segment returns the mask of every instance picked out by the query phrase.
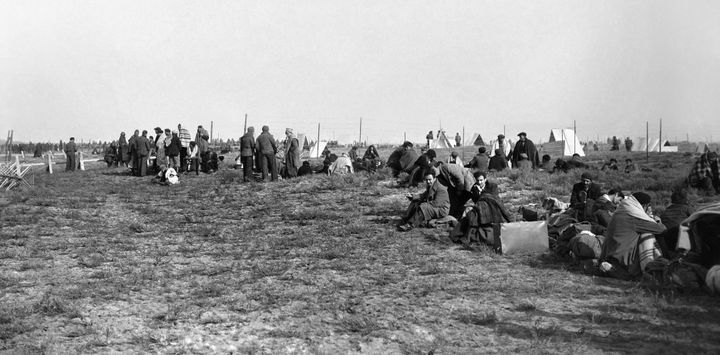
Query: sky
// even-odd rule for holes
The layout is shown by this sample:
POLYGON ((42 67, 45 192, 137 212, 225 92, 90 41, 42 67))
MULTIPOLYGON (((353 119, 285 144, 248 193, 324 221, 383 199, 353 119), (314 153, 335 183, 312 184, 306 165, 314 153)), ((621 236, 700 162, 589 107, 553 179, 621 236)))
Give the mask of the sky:
POLYGON ((265 124, 276 137, 282 137, 286 128, 317 137, 341 142, 400 143, 404 140, 422 141, 429 130, 445 130, 451 138, 458 132, 468 140, 477 132, 488 141, 504 131, 509 138, 524 130, 535 143, 547 141, 551 128, 574 128, 581 140, 619 136, 644 137, 648 121, 650 136, 658 137, 661 119, 663 138, 672 140, 718 140, 720 131, 720 1, 588 1, 374 0, 240 1, 154 1, 0 0, 0 139, 13 129, 16 141, 55 141, 73 136, 82 141, 118 139, 121 130, 130 133, 135 129, 176 128, 179 122, 194 131, 197 125, 212 126, 214 138, 237 138, 243 134, 244 119, 258 131, 265 124))

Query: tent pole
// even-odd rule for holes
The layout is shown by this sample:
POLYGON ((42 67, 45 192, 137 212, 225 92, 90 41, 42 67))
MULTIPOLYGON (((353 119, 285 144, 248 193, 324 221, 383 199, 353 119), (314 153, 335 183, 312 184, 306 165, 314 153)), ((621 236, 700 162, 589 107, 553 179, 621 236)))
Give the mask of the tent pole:
POLYGON ((659 135, 659 145, 658 150, 659 148, 659 153, 662 153, 662 144, 663 146, 662 137, 662 118, 660 118, 659 135))

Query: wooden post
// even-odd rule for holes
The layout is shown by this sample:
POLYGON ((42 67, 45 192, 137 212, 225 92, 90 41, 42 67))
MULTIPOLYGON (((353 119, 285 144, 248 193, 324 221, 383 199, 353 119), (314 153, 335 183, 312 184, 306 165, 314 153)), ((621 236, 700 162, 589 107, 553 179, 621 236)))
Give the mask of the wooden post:
POLYGON ((83 153, 81 152, 78 153, 79 157, 79 167, 81 171, 84 171, 85 169, 83 158, 83 153))
POLYGON ((15 165, 17 173, 17 176, 20 176, 21 174, 21 168, 19 159, 19 155, 15 155, 15 165))
POLYGON ((243 134, 247 133, 247 112, 245 115, 244 123, 244 127, 243 134))
POLYGON ((47 155, 48 165, 48 170, 49 174, 53 174, 53 164, 52 157, 53 159, 53 154, 49 154, 47 155))
POLYGON ((359 136, 358 145, 361 145, 362 141, 362 117, 360 117, 359 132, 359 136))
POLYGON ((650 161, 649 160, 649 121, 646 121, 646 160, 650 161))

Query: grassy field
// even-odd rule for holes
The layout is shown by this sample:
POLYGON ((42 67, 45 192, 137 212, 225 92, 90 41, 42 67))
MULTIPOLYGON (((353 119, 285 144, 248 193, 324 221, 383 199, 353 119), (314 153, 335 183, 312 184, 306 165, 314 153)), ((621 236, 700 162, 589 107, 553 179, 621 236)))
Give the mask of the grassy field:
MULTIPOLYGON (((472 251, 448 242, 446 229, 417 229, 401 234, 394 227, 406 205, 405 189, 392 188, 388 172, 341 177, 315 176, 274 183, 240 183, 240 171, 224 170, 214 174, 181 176, 180 185, 162 186, 124 174, 123 168, 107 169, 98 162, 82 172, 48 174, 36 172, 34 189, 0 192, 0 353, 301 353, 324 354, 353 353, 461 354, 474 353, 720 353, 720 296, 653 289, 642 284, 588 276, 577 266, 549 255, 502 256, 482 247, 472 251)), ((694 157, 681 153, 646 156, 636 153, 630 157, 650 171, 632 174, 596 172, 598 182, 607 187, 619 185, 628 190, 646 190, 654 197, 657 211, 669 202, 670 188, 685 176, 694 157)), ((513 171, 490 175, 500 185, 502 199, 513 213, 520 206, 540 202, 546 195, 567 198, 572 184, 579 180, 580 171, 567 174, 521 173, 513 171)), ((585 159, 597 164, 611 156, 606 152, 585 159)), ((695 204, 718 200, 714 197, 692 195, 695 204)))

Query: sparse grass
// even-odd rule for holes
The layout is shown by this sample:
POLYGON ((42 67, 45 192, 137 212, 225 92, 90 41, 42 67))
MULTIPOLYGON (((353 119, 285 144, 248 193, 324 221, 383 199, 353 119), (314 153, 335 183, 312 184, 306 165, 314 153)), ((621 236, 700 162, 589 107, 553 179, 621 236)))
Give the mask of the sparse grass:
MULTIPOLYGON (((223 170, 215 174, 181 176, 181 184, 169 187, 121 174, 103 174, 104 169, 84 171, 81 181, 73 174, 36 175, 36 188, 7 192, 0 217, 0 289, 0 353, 90 353, 119 352, 142 353, 419 353, 584 353, 674 350, 678 352, 709 353, 720 352, 720 336, 715 326, 720 310, 720 299, 703 294, 680 294, 627 282, 594 278, 556 258, 499 256, 486 247, 466 249, 443 240, 449 231, 417 229, 407 233, 395 232, 395 223, 408 204, 401 196, 412 189, 388 188, 389 170, 346 176, 315 176, 272 183, 241 183, 241 171, 223 170)), ((505 172, 490 174, 500 186, 501 196, 510 212, 548 196, 566 198, 571 186, 579 180, 580 170, 564 174, 505 172)), ((656 201, 656 211, 670 201, 667 189, 676 184, 679 172, 693 162, 681 156, 644 161, 644 157, 632 156, 637 163, 654 171, 630 175, 594 171, 603 187, 622 186, 625 190, 648 189, 656 201)), ((695 201, 713 201, 710 197, 692 195, 695 201)), ((607 154, 588 159, 606 160, 607 154)))

